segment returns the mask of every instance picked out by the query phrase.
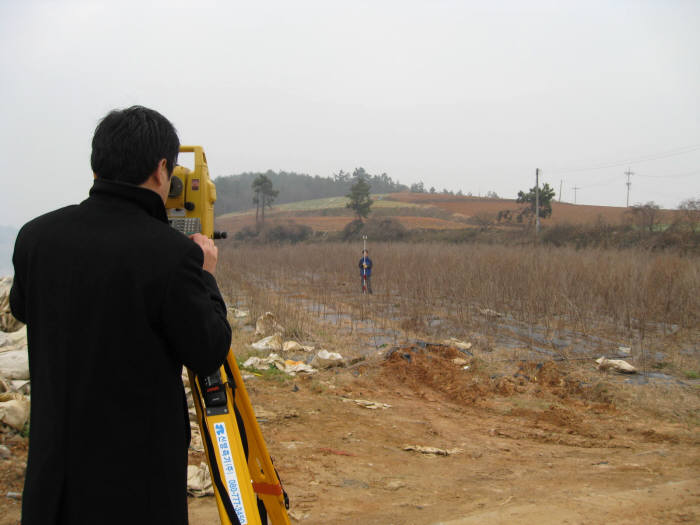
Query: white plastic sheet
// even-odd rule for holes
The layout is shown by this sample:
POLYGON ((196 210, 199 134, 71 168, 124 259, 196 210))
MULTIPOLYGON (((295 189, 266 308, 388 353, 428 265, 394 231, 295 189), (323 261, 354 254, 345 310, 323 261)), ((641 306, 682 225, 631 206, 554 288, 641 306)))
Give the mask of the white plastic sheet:
POLYGON ((340 353, 334 352, 329 352, 328 350, 322 349, 318 353, 311 361, 311 365, 320 368, 329 368, 335 366, 341 366, 343 363, 343 359, 340 353))
POLYGON ((605 357, 601 357, 595 361, 598 365, 598 369, 602 371, 608 370, 612 370, 616 372, 621 373, 633 374, 637 372, 637 369, 632 365, 623 360, 615 359, 606 359, 605 357))
POLYGON ((30 402, 25 396, 19 393, 6 392, 0 394, 0 422, 4 423, 18 430, 22 430, 29 418, 30 408, 30 402))

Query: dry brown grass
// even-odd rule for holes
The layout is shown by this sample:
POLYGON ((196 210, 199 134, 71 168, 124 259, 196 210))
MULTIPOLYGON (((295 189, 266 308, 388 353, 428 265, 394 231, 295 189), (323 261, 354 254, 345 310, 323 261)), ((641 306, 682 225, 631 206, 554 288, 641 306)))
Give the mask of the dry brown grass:
MULTIPOLYGON (((319 331, 319 321, 329 328, 345 326, 350 333, 371 321, 373 330, 417 337, 469 337, 473 334, 493 335, 509 324, 539 331, 548 339, 567 329, 590 337, 603 336, 634 348, 636 364, 646 370, 663 365, 666 372, 698 371, 697 352, 680 352, 695 347, 700 323, 700 259, 640 250, 576 250, 568 248, 394 243, 372 245, 374 296, 359 295, 360 281, 357 265, 362 245, 326 243, 284 246, 228 246, 222 250, 219 279, 233 301, 243 300, 255 316, 273 310, 290 335, 300 338, 319 331), (668 352, 664 363, 656 363, 653 357, 657 351, 668 352)), ((617 350, 607 344, 598 351, 605 354, 617 350)), ((578 357, 562 354, 562 358, 578 357)))

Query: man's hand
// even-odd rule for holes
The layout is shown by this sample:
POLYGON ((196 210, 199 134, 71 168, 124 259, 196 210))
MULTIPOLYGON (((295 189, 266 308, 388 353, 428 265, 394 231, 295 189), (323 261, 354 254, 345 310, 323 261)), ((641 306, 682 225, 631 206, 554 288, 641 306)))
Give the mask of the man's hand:
POLYGON ((193 241, 200 246, 204 254, 203 269, 207 271, 213 275, 215 271, 218 258, 218 248, 211 239, 201 234, 197 233, 190 236, 193 241))
POLYGON ((363 268, 367 269, 366 268, 368 267, 367 264, 363 264, 363 268))

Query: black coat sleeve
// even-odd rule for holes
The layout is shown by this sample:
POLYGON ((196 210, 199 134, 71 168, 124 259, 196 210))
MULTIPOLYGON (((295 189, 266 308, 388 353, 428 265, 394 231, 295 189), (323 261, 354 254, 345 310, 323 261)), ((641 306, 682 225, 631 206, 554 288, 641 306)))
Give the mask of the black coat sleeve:
POLYGON ((184 365, 200 375, 212 374, 224 361, 231 345, 231 329, 227 319, 226 306, 220 294, 215 278, 208 272, 202 269, 203 255, 200 247, 193 243, 192 247, 186 254, 170 276, 164 299, 162 324, 165 328, 166 339, 184 365))
POLYGON ((24 267, 25 261, 21 260, 20 235, 18 235, 13 256, 13 264, 15 268, 15 274, 10 292, 10 308, 13 316, 21 322, 26 324, 25 297, 21 271, 24 267))
POLYGON ((24 305, 25 303, 24 296, 19 283, 15 277, 10 292, 10 309, 13 316, 19 321, 26 324, 26 318, 24 305))

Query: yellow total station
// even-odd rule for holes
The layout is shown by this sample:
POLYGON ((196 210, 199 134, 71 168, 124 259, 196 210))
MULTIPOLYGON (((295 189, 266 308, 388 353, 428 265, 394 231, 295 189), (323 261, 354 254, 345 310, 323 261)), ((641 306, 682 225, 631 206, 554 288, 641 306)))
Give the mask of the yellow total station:
POLYGON ((166 206, 167 215, 171 226, 187 235, 200 233, 212 239, 225 238, 227 233, 214 231, 214 204, 216 200, 216 188, 210 178, 205 154, 202 146, 180 146, 179 151, 184 152, 194 153, 194 171, 178 164, 174 169, 166 206))

